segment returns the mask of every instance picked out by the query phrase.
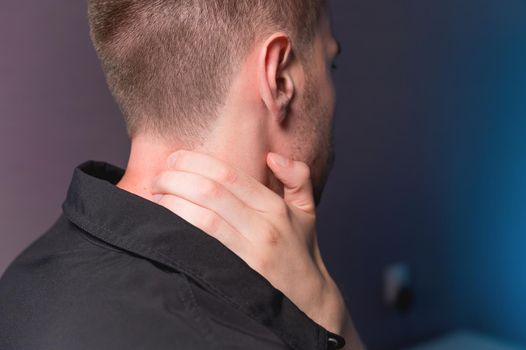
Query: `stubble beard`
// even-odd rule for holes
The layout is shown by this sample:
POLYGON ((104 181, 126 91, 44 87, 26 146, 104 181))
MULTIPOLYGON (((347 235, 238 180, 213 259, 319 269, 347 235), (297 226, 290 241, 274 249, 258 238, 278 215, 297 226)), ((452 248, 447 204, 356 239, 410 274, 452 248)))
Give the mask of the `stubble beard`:
POLYGON ((313 195, 316 207, 320 204, 323 191, 327 182, 335 160, 335 154, 333 138, 333 122, 332 124, 330 113, 324 108, 323 113, 317 115, 322 119, 319 126, 318 124, 316 139, 318 141, 314 144, 312 152, 315 156, 310 166, 311 170, 311 178, 313 190, 313 195))
POLYGON ((335 159, 335 155, 333 137, 333 123, 332 110, 328 104, 322 102, 318 93, 318 89, 309 73, 307 75, 305 93, 302 100, 301 112, 299 118, 301 118, 301 124, 297 128, 295 136, 294 151, 297 160, 302 160, 309 166, 311 174, 310 178, 312 185, 314 202, 317 207, 320 204, 323 191, 333 166, 335 159))

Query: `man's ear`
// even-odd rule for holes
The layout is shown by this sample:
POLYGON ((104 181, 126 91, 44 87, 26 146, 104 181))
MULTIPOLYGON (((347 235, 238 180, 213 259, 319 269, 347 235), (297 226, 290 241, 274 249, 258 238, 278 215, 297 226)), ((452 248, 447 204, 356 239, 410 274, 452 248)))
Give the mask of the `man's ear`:
POLYGON ((267 108, 274 117, 281 123, 287 115, 289 107, 295 93, 294 81, 291 74, 290 68, 293 55, 291 42, 289 36, 283 33, 279 32, 269 37, 263 45, 258 63, 258 68, 259 86, 261 97, 267 108))

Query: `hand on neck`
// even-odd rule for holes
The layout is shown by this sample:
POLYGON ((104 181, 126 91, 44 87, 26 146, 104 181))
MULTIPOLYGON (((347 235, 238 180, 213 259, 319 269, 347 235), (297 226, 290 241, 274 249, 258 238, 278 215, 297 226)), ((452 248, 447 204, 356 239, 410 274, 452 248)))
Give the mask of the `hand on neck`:
POLYGON ((136 137, 132 140, 130 156, 125 175, 116 186, 150 200, 154 200, 151 191, 152 182, 159 173, 166 169, 166 162, 170 154, 180 149, 186 149, 204 153, 212 156, 248 174, 278 194, 282 195, 283 189, 282 185, 273 174, 266 164, 266 155, 271 151, 280 153, 276 147, 282 146, 283 133, 267 105, 262 101, 260 88, 256 78, 252 73, 256 68, 258 55, 252 55, 247 64, 243 66, 232 84, 224 105, 220 109, 207 134, 204 143, 188 149, 184 142, 174 142, 168 143, 157 137, 144 135, 136 137))
POLYGON ((272 174, 266 164, 266 156, 269 151, 265 137, 261 132, 250 126, 238 123, 237 127, 228 127, 224 126, 211 133, 204 144, 191 149, 180 143, 167 144, 154 137, 142 135, 132 139, 130 155, 125 173, 122 179, 117 183, 117 187, 152 201, 153 197, 151 190, 154 178, 167 168, 167 159, 174 152, 180 149, 186 149, 211 155, 229 165, 240 169, 277 193, 281 191, 280 185, 272 174))

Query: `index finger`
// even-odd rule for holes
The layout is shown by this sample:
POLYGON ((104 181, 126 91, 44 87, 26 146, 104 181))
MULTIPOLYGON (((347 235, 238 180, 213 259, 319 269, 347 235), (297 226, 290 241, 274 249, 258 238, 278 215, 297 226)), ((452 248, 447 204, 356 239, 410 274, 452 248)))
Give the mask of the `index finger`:
POLYGON ((219 159, 203 153, 186 150, 178 150, 169 157, 167 162, 169 168, 182 171, 195 173, 206 177, 219 183, 237 197, 248 206, 258 211, 267 212, 271 209, 278 208, 283 199, 278 195, 251 176, 219 159))

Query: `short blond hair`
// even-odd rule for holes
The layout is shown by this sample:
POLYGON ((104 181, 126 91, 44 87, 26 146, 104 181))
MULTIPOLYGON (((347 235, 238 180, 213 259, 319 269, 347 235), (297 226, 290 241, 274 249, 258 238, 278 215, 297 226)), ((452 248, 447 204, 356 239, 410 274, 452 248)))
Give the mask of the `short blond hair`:
POLYGON ((129 137, 133 139, 138 133, 146 132, 165 137, 169 135, 188 141, 198 139, 204 134, 225 98, 237 68, 246 57, 253 44, 263 35, 279 29, 291 36, 294 53, 300 58, 307 51, 315 35, 316 26, 325 8, 326 0, 88 0, 88 11, 91 37, 106 76, 108 85, 124 116, 129 137))

